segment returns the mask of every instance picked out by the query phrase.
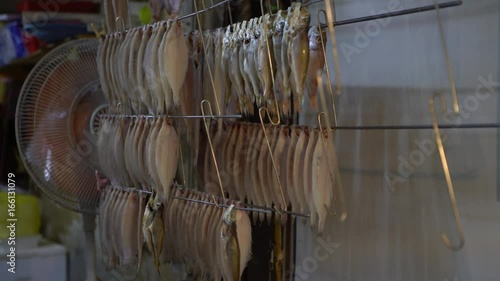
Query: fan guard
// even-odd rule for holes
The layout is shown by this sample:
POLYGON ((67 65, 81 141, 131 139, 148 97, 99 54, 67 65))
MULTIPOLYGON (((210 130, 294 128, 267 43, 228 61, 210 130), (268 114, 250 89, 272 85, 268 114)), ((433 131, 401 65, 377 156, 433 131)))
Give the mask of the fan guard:
POLYGON ((95 131, 98 114, 107 106, 99 87, 96 58, 99 43, 97 39, 80 39, 63 44, 46 55, 33 69, 24 83, 17 105, 16 116, 16 138, 23 163, 36 184, 55 202, 69 209, 86 214, 95 214, 98 206, 99 194, 96 188, 95 171, 98 167, 95 131))

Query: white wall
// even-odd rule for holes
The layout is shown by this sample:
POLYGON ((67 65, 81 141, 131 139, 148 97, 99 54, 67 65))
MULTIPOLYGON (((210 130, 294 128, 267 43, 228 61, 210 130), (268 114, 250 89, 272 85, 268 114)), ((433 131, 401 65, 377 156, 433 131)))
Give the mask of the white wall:
MULTIPOLYGON (((336 144, 348 206, 348 220, 343 224, 336 223, 334 218, 329 219, 323 238, 336 243, 333 251, 326 260, 315 258, 315 248, 321 245, 307 225, 299 224, 297 232, 297 265, 304 274, 297 275, 295 280, 416 281, 442 281, 446 280, 495 281, 500 280, 500 241, 500 205, 497 178, 497 130, 492 129, 442 130, 446 136, 445 145, 464 229, 466 245, 460 252, 451 252, 441 243, 440 234, 446 232, 456 244, 456 232, 439 155, 432 144, 434 139, 432 130, 404 131, 338 131, 336 137, 336 144), (391 186, 385 178, 388 172, 405 177, 404 181, 391 186), (408 176, 397 171, 406 159, 415 170, 408 176), (417 140, 428 144, 430 151, 427 155, 415 144, 417 140), (424 156, 420 164, 419 154, 424 156)), ((368 125, 431 124, 427 99, 436 91, 444 91, 451 109, 449 84, 435 12, 392 18, 366 46, 358 45, 359 52, 348 59, 339 48, 339 54, 344 92, 337 102, 338 117, 341 125, 368 125)), ((493 94, 483 91, 476 95, 475 90, 481 84, 480 77, 500 81, 498 69, 500 46, 500 1, 492 0, 465 1, 463 6, 441 10, 453 72, 462 108, 461 122, 465 123, 498 122, 498 87, 493 89, 493 94)), ((388 0, 346 0, 337 2, 337 15, 339 20, 368 15, 388 8, 388 0)), ((349 44, 355 47, 354 38, 357 28, 365 30, 368 22, 336 28, 337 44, 349 44)), ((402 0, 395 5, 401 9, 433 4, 433 0, 402 0)), ((315 118, 309 113, 302 122, 313 125, 315 118)), ((441 123, 446 123, 439 114, 441 123)), ((317 13, 311 8, 312 15, 317 13)))

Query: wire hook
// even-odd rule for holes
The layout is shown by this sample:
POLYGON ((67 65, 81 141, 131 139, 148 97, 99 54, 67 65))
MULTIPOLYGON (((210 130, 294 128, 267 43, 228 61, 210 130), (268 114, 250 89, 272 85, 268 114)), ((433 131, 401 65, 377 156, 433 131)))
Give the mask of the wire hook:
POLYGON ((272 149, 270 143, 266 130, 262 114, 263 113, 261 112, 265 110, 269 115, 269 113, 265 107, 263 107, 259 109, 259 117, 264 135, 268 149, 270 156, 274 172, 275 177, 276 177, 282 201, 283 206, 285 209, 287 205, 286 201, 282 187, 281 181, 278 169, 277 168, 272 149))
POLYGON ((118 16, 117 18, 116 16, 115 22, 117 29, 117 31, 122 32, 126 30, 125 23, 124 19, 118 16), (121 27, 121 30, 118 30, 119 27, 121 27), (121 22, 121 25, 119 25, 119 22, 121 22))
POLYGON ((212 141, 210 133, 210 131, 206 118, 204 103, 206 103, 209 105, 211 117, 214 118, 211 108, 211 105, 209 101, 205 100, 203 100, 200 105, 204 123, 205 128, 212 156, 212 157, 216 171, 221 193, 222 198, 223 197, 224 201, 226 200, 223 186, 220 173, 219 168, 212 141))
POLYGON ((455 116, 458 116, 460 112, 459 102, 457 96, 453 73, 449 56, 448 49, 445 36, 444 34, 444 30, 440 13, 440 8, 437 0, 434 0, 437 19, 438 21, 438 26, 444 55, 447 68, 448 78, 449 78, 451 93, 452 91, 453 107, 455 116))
POLYGON ((331 44, 334 61, 335 67, 335 73, 337 86, 336 89, 336 93, 339 97, 341 95, 342 81, 341 82, 340 66, 338 57, 338 53, 335 34, 334 23, 334 17, 332 14, 332 10, 335 10, 335 4, 334 4, 332 9, 332 3, 331 5, 330 0, 325 0, 326 13, 328 26, 329 28, 331 40, 331 44))
MULTIPOLYGON (((319 10, 317 14, 317 26, 320 37, 321 45, 323 54, 325 58, 325 68, 327 76, 328 88, 331 99, 334 121, 335 126, 338 126, 337 116, 335 104, 331 78, 329 67, 328 59, 326 57, 326 51, 325 42, 326 40, 324 32, 322 28, 321 27, 323 24, 321 20, 321 15, 323 15, 326 21, 326 14, 325 10, 319 10)), ((336 77, 340 77, 340 75, 336 74, 336 77)), ((322 83, 319 87, 323 87, 322 83)))
MULTIPOLYGON (((275 79, 275 78, 272 59, 270 46, 269 43, 269 29, 267 25, 267 21, 263 20, 261 24, 262 24, 262 31, 261 38, 265 38, 266 45, 269 65, 271 74, 271 83, 272 81, 271 89, 274 89, 275 79)), ((281 116, 279 108, 279 105, 276 93, 275 91, 271 91, 273 92, 274 102, 274 106, 276 111, 277 119, 276 121, 273 121, 273 119, 266 107, 266 114, 271 124, 275 125, 279 125, 281 122, 281 116)), ((263 16, 264 14, 264 10, 263 1, 265 0, 260 0, 261 12, 263 16)), ((260 114, 261 109, 259 109, 259 118, 261 114, 261 112, 260 114)))
POLYGON ((222 208, 217 202, 215 195, 211 195, 212 200, 215 206, 220 209, 221 208, 222 208))
POLYGON ((445 97, 437 94, 430 97, 429 102, 429 109, 432 117, 433 127, 440 156, 442 164, 443 172, 445 176, 446 182, 451 203, 457 228, 458 229, 459 243, 457 246, 452 245, 448 236, 446 233, 441 234, 441 238, 446 246, 453 251, 457 251, 463 248, 464 244, 465 244, 463 230, 459 211, 458 206, 455 195, 452 181, 442 140, 436 115, 435 108, 435 103, 434 101, 438 96, 440 99, 443 112, 446 112, 445 97))
MULTIPOLYGON (((200 39, 205 56, 205 62, 207 63, 207 67, 209 74, 210 79, 215 100, 217 112, 217 115, 221 115, 222 113, 221 109, 219 105, 218 94, 215 85, 214 78, 211 67, 210 68, 209 58, 207 52, 203 35, 203 31, 201 21, 199 16, 199 12, 197 4, 197 1, 193 1, 196 14, 196 17, 200 34, 200 39)), ((202 5, 205 6, 204 1, 202 0, 202 5)))
MULTIPOLYGON (((335 185, 332 172, 335 172, 337 176, 335 181, 338 188, 339 198, 341 209, 339 220, 341 223, 345 221, 347 217, 347 205, 345 199, 342 181, 340 171, 338 165, 337 156, 334 144, 332 135, 332 139, 330 143, 333 152, 332 154, 335 165, 333 170, 329 159, 326 156, 326 161, 330 176, 330 180, 333 187, 335 185)), ((324 139, 329 137, 328 132, 335 132, 331 128, 327 113, 323 111, 318 114, 318 123, 322 136, 320 136, 325 154, 327 150, 327 145, 324 139), (326 127, 323 125, 321 117, 323 114, 326 120, 326 127), (324 130, 326 129, 326 135, 324 130)), ((325 106, 326 102, 323 87, 319 87, 320 91, 320 95, 321 103, 325 106)), ((321 73, 318 73, 317 78, 318 84, 321 85, 322 83, 322 77, 321 73)), ((333 213, 329 211, 328 214, 333 213)), ((334 213, 338 214, 338 211, 334 213)))

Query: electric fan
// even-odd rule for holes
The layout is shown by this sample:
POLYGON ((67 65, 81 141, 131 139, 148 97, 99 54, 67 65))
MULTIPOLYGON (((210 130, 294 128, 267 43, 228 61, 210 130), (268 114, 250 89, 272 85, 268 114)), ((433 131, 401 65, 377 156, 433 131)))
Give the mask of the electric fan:
POLYGON ((19 97, 16 113, 16 138, 23 164, 34 181, 50 199, 64 207, 83 214, 86 239, 87 261, 87 280, 95 280, 95 247, 94 238, 95 218, 99 201, 99 195, 96 185, 95 169, 99 171, 95 136, 99 113, 106 111, 107 104, 99 88, 96 58, 99 43, 97 39, 80 39, 63 44, 46 55, 33 69, 25 81, 19 97))

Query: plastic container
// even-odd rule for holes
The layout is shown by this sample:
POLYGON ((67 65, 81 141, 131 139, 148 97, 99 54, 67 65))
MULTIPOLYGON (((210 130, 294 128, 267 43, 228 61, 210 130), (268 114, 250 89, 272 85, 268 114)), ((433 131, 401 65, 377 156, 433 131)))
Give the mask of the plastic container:
MULTIPOLYGON (((21 194, 18 189, 15 195, 15 218, 17 219, 16 224, 16 239, 38 234, 41 226, 41 217, 40 213, 39 202, 37 198, 27 194, 21 194)), ((7 239, 10 233, 7 225, 8 213, 6 208, 0 212, 0 240, 7 239)), ((0 194, 0 206, 8 206, 8 194, 2 191, 0 194)))
POLYGON ((8 272, 9 265, 7 262, 7 253, 1 253, 0 260, 1 281, 17 281, 21 280, 38 281, 67 281, 67 267, 66 250, 63 245, 53 244, 49 244, 43 246, 26 249, 20 249, 16 251, 15 270, 15 274, 8 272))

